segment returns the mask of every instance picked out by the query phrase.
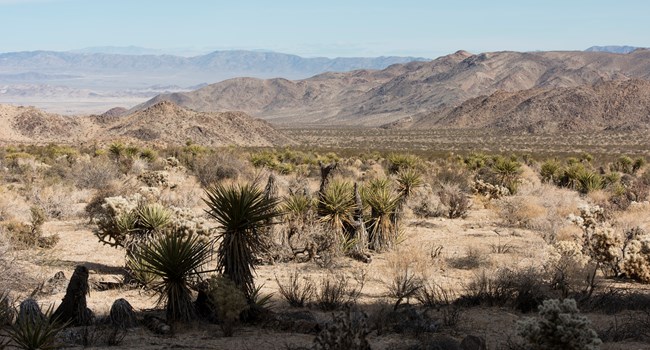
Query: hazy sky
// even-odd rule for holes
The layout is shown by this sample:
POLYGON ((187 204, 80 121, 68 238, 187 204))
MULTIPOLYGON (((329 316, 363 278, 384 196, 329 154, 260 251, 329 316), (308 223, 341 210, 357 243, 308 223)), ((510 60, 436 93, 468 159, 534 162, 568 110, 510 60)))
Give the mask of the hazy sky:
POLYGON ((642 0, 474 0, 452 1, 400 0, 390 1, 320 0, 256 0, 190 0, 178 1, 156 0, 0 0, 0 52, 31 50, 66 50, 97 46, 139 46, 151 48, 236 49, 263 49, 309 56, 356 56, 407 55, 435 57, 462 49, 474 52, 505 50, 529 51, 536 50, 581 50, 593 45, 616 45, 650 46, 650 1, 642 0))

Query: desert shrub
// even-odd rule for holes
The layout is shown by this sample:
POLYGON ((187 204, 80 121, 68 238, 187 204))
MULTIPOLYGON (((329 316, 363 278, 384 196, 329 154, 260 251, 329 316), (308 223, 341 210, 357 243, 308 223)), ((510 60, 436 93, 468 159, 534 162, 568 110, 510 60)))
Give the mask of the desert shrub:
POLYGON ((3 223, 4 229, 7 233, 13 245, 18 248, 23 248, 23 249, 35 247, 44 248, 52 248, 59 240, 59 235, 43 236, 42 227, 46 219, 44 211, 39 207, 34 206, 30 208, 30 224, 27 224, 13 220, 3 223))
POLYGON ((421 288, 419 288, 415 296, 418 301, 426 307, 431 308, 438 308, 442 306, 446 306, 451 304, 455 299, 455 295, 453 291, 449 289, 446 289, 440 285, 434 282, 428 281, 426 279, 422 279, 421 288))
POLYGON ((462 190, 467 192, 471 190, 470 175, 464 167, 460 166, 455 163, 451 163, 447 164, 444 164, 437 168, 435 174, 435 180, 438 185, 448 184, 449 185, 456 185, 462 190))
POLYGON ((457 302, 461 305, 471 306, 476 305, 499 306, 509 306, 524 312, 528 312, 534 310, 541 301, 547 298, 550 292, 545 283, 546 279, 542 273, 536 270, 530 269, 515 270, 505 269, 500 270, 495 274, 489 275, 484 272, 476 275, 465 287, 465 291, 459 298, 457 302))
POLYGON ((584 254, 582 244, 571 240, 566 241, 558 241, 554 245, 556 255, 552 256, 546 266, 551 276, 550 285, 559 292, 561 297, 578 296, 582 297, 591 293, 595 287, 595 275, 597 270, 597 266, 588 255, 584 254))
POLYGON ((634 173, 632 172, 634 163, 633 159, 628 156, 620 156, 616 161, 611 164, 610 168, 612 171, 616 171, 628 174, 634 173))
POLYGON ((443 185, 438 192, 441 204, 445 207, 447 215, 451 219, 464 217, 471 206, 471 202, 467 194, 461 191, 459 187, 451 185, 443 185))
POLYGON ((423 287, 423 282, 421 278, 417 276, 409 266, 404 266, 404 268, 396 272, 391 280, 387 282, 388 296, 396 300, 393 308, 395 311, 404 300, 408 303, 410 298, 416 298, 420 289, 423 287))
POLYGON ((265 167, 270 169, 274 169, 278 166, 278 162, 275 157, 274 153, 267 151, 260 152, 251 154, 250 161, 254 167, 259 168, 265 167))
POLYGON ((224 277, 212 276, 209 281, 209 290, 208 294, 210 302, 215 307, 216 315, 220 321, 220 325, 226 337, 233 336, 234 327, 239 320, 241 312, 248 308, 246 297, 240 289, 229 279, 224 277))
POLYGON ((345 305, 350 305, 355 304, 363 288, 363 281, 356 281, 356 284, 353 284, 350 277, 342 274, 335 275, 329 274, 322 279, 315 293, 315 303, 317 307, 325 311, 330 311, 339 309, 345 305))
POLYGON ((118 166, 112 161, 104 157, 91 158, 93 159, 80 160, 75 163, 73 167, 73 181, 76 186, 81 189, 85 189, 88 188, 101 190, 110 186, 110 183, 119 178, 120 175, 118 166))
POLYGON ((56 184, 51 186, 41 188, 33 187, 30 196, 31 202, 42 209, 47 218, 62 220, 72 217, 75 212, 74 206, 76 203, 74 189, 60 184, 56 184))
POLYGON ((529 318, 518 323, 518 334, 527 341, 530 349, 539 350, 564 349, 571 350, 588 350, 599 349, 601 342, 597 334, 590 326, 589 320, 585 316, 580 315, 574 299, 566 299, 562 300, 546 300, 540 305, 538 318, 529 318))
POLYGON ((546 221, 548 214, 548 210, 543 206, 537 203, 537 198, 532 196, 515 196, 502 198, 497 202, 497 204, 499 211, 499 216, 506 225, 530 229, 539 229, 546 228, 546 221))
POLYGON ((290 275, 287 284, 281 283, 277 276, 275 278, 280 293, 292 307, 302 307, 312 299, 315 287, 313 283, 310 279, 300 277, 297 270, 291 275, 290 275))
POLYGON ((371 350, 370 346, 366 338, 369 333, 369 330, 366 322, 367 316, 364 314, 350 309, 341 314, 335 315, 333 321, 326 326, 317 336, 315 340, 312 349, 317 350, 371 350))
POLYGON ((202 186, 205 187, 215 184, 225 179, 236 179, 240 176, 241 172, 247 168, 246 163, 231 153, 214 153, 197 158, 192 169, 202 186))

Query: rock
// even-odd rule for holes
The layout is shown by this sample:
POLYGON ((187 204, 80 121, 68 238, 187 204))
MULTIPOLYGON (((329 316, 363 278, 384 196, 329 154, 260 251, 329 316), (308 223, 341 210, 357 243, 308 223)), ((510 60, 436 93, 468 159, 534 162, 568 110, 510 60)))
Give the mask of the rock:
POLYGON ((462 340, 461 345, 461 349, 464 350, 486 350, 487 348, 485 340, 481 337, 472 335, 468 335, 462 340))

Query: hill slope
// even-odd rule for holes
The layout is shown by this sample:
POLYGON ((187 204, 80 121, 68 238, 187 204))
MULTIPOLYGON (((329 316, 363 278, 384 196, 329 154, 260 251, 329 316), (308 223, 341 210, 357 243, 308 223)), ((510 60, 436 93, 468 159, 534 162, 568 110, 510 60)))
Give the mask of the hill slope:
POLYGON ((560 131, 598 131, 602 130, 650 128, 650 82, 643 80, 626 80, 624 81, 602 81, 592 85, 558 88, 538 88, 514 92, 499 91, 492 94, 471 99, 454 108, 449 108, 422 115, 410 124, 409 128, 486 128, 507 131, 523 131, 537 133, 548 133, 560 131))
POLYGON ((291 81, 283 79, 232 79, 190 92, 160 95, 136 108, 141 109, 163 100, 169 100, 190 108, 205 111, 212 111, 236 109, 273 122, 290 124, 363 125, 376 126, 416 114, 458 105, 470 98, 490 94, 498 90, 513 92, 537 88, 573 87, 592 84, 602 80, 650 79, 650 50, 637 50, 627 55, 599 52, 498 52, 475 55, 462 51, 427 62, 416 62, 400 65, 394 65, 380 71, 357 71, 333 74, 327 73, 303 80, 291 81))
POLYGON ((33 107, 19 107, 8 105, 0 105, 0 124, 6 127, 0 128, 0 142, 41 143, 73 143, 103 141, 109 141, 119 138, 137 142, 143 141, 161 144, 171 144, 182 145, 189 139, 198 144, 213 146, 279 146, 293 143, 285 135, 275 130, 266 122, 252 118, 241 112, 210 113, 193 111, 179 107, 169 102, 162 102, 146 109, 132 114, 109 113, 99 116, 72 117, 46 113, 33 107))

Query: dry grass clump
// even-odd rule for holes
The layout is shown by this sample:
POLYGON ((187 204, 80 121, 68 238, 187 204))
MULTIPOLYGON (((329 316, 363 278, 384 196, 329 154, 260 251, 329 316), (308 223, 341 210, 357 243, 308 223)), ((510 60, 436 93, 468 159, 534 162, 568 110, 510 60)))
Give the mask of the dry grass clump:
POLYGON ((584 203, 576 192, 570 190, 558 188, 551 185, 540 183, 527 186, 521 186, 519 193, 517 195, 503 198, 496 202, 498 214, 506 225, 539 231, 547 242, 551 243, 557 240, 557 233, 561 231, 563 227, 567 226, 567 219, 570 214, 577 214, 577 208, 580 203, 584 203))

